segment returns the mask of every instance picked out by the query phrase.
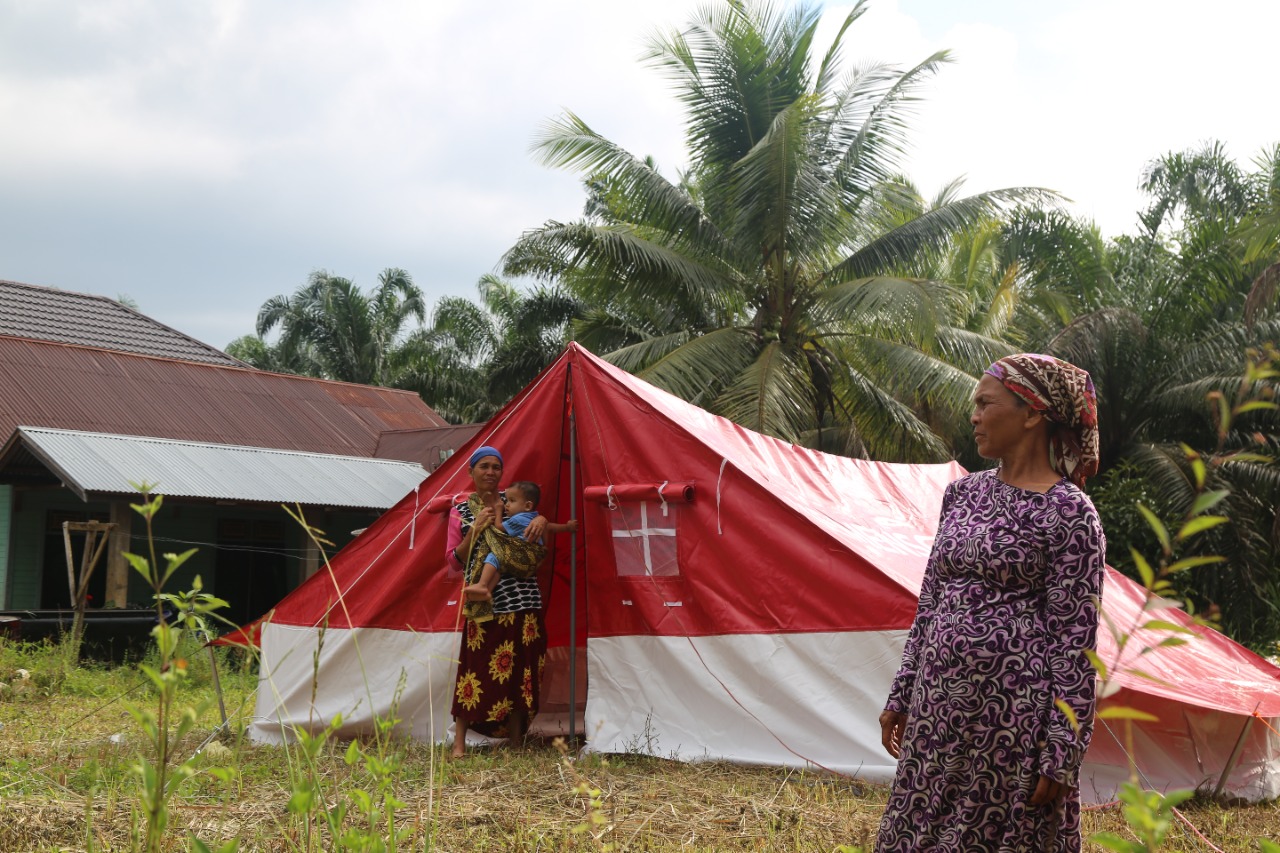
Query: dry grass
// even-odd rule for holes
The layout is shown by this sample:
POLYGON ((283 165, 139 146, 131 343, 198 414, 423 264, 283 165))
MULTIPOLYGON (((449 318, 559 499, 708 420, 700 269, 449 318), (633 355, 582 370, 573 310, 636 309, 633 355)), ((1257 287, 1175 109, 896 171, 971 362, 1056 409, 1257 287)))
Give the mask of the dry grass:
MULTIPOLYGON (((441 852, 599 850, 606 841, 621 851, 834 851, 841 845, 871 845, 885 798, 885 789, 853 780, 803 772, 709 763, 688 764, 635 755, 589 756, 567 763, 553 745, 539 742, 526 751, 475 752, 460 761, 445 762, 442 750, 411 743, 396 783, 396 795, 406 803, 397 820, 410 833, 399 849, 441 852), (588 818, 588 800, 576 791, 581 781, 601 792, 600 837, 579 831, 588 818)), ((131 850, 131 807, 135 789, 127 767, 140 756, 134 725, 117 698, 139 682, 132 671, 83 668, 60 680, 33 676, 17 690, 0 690, 0 792, 6 813, 0 823, 0 851, 131 850)), ((235 767, 240 778, 228 785, 204 771, 184 785, 174 803, 170 832, 173 850, 186 850, 192 833, 209 843, 239 837, 242 850, 292 851, 306 849, 304 821, 287 811, 295 752, 247 745, 231 738, 200 756, 201 767, 235 767)), ((1217 848, 1230 851, 1255 850, 1251 838, 1280 838, 1280 805, 1224 808, 1198 801, 1182 811, 1217 848)), ((342 760, 344 744, 329 744, 316 772, 327 803, 347 799, 354 788, 372 789, 368 777, 342 760)), ((1126 830, 1116 807, 1086 813, 1086 832, 1126 830)), ((1175 832, 1168 851, 1209 851, 1186 827, 1175 832)), ((226 677, 230 709, 238 707, 252 687, 251 678, 226 677)), ((206 733, 216 725, 216 710, 209 708, 201 719, 206 733)), ((17 683, 8 670, 0 648, 0 682, 17 683)), ((201 743, 190 738, 179 752, 189 756, 201 743)), ((197 678, 191 693, 208 697, 208 688, 197 678)))

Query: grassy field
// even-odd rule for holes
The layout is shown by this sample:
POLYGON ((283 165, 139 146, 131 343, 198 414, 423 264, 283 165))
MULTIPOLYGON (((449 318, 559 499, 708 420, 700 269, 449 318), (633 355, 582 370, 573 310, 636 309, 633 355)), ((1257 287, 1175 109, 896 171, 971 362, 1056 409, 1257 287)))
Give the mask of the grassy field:
MULTIPOLYGON (((253 676, 225 659, 219 669, 232 724, 225 735, 204 743, 219 723, 206 653, 192 650, 181 705, 203 704, 198 722, 174 750, 179 761, 205 749, 191 762, 196 772, 175 789, 164 849, 189 850, 197 837, 212 848, 237 838, 240 850, 287 851, 378 848, 367 837, 388 838, 384 810, 370 831, 368 819, 348 813, 341 831, 352 830, 348 846, 337 846, 323 821, 323 807, 349 803, 357 813, 362 796, 399 800, 391 818, 399 850, 472 851, 836 851, 842 845, 871 847, 886 794, 883 787, 822 774, 711 763, 687 764, 639 755, 589 756, 569 762, 553 743, 534 743, 523 752, 499 749, 448 762, 442 749, 390 740, 381 744, 316 743, 312 750, 251 746, 236 736, 254 684, 253 676)), ((154 692, 135 667, 63 666, 52 651, 0 644, 0 790, 5 814, 0 823, 0 851, 141 850, 135 814, 140 787, 132 767, 145 755, 146 739, 126 704, 154 705, 154 692)), ((1280 804, 1228 807, 1194 800, 1182 813, 1217 848, 1230 851, 1257 850, 1252 838, 1280 838, 1280 804)), ((1130 836, 1117 807, 1088 811, 1085 834, 1107 830, 1130 836)), ((1212 850, 1183 823, 1171 833, 1167 851, 1212 850)))

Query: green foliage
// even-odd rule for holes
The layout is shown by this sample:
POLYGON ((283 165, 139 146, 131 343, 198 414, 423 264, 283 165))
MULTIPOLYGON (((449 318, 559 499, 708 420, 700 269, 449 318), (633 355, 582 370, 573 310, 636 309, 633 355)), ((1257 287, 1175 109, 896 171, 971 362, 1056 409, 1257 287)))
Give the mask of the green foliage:
POLYGON ((257 369, 271 372, 318 377, 322 377, 323 369, 314 353, 314 348, 306 342, 292 342, 290 346, 285 346, 282 342, 270 343, 258 334, 242 336, 230 342, 224 349, 227 354, 257 369))
POLYGON ((356 785, 336 791, 327 782, 324 769, 325 753, 342 725, 342 716, 336 716, 324 730, 314 734, 300 728, 293 731, 297 751, 291 762, 291 794, 286 808, 294 820, 294 834, 302 840, 300 849, 309 852, 318 849, 380 853, 397 850, 416 830, 397 821, 397 813, 407 808, 396 792, 405 768, 405 743, 394 734, 400 720, 393 715, 406 681, 402 675, 393 704, 392 715, 376 718, 371 748, 367 741, 353 739, 342 754, 342 763, 363 771, 356 785))
POLYGON ((1107 849, 1127 853, 1154 853, 1162 848, 1166 837, 1174 822, 1174 811, 1177 806, 1194 796, 1194 791, 1182 790, 1163 795, 1157 792, 1144 790, 1134 783, 1124 783, 1118 796, 1125 805, 1123 810, 1127 822, 1138 838, 1137 842, 1129 841, 1114 833, 1099 833, 1092 836, 1091 840, 1107 849))
POLYGON ((197 706, 178 706, 178 696, 187 679, 188 661, 176 654, 186 639, 192 636, 208 637, 207 617, 227 603, 203 592, 199 576, 192 590, 176 594, 163 592, 166 582, 196 551, 165 554, 162 568, 155 558, 153 523, 164 499, 152 493, 150 483, 133 484, 142 495, 142 503, 130 505, 145 521, 150 558, 126 552, 125 557, 153 590, 158 624, 152 629, 159 665, 140 664, 139 669, 153 687, 155 706, 128 702, 124 706, 140 731, 148 752, 131 766, 138 785, 133 839, 135 847, 151 853, 164 849, 170 814, 169 803, 178 788, 198 772, 194 755, 174 764, 174 746, 195 727, 203 710, 197 706), (166 615, 166 604, 176 613, 171 622, 166 615))
MULTIPOLYGON (((1210 513, 1229 499, 1229 489, 1209 489, 1211 470, 1233 455, 1223 450, 1236 420, 1249 412, 1274 410, 1275 403, 1255 397, 1260 384, 1278 376, 1271 366, 1274 355, 1269 353, 1261 361, 1251 354, 1233 402, 1216 390, 1205 397, 1218 418, 1218 450, 1206 456, 1183 442, 1180 446, 1190 478, 1191 499, 1185 515, 1172 527, 1141 501, 1135 506, 1157 544, 1158 559, 1151 561, 1135 548, 1130 549, 1132 564, 1147 593, 1142 607, 1133 624, 1121 628, 1103 613, 1104 625, 1115 645, 1116 659, 1105 663, 1096 652, 1087 652, 1100 678, 1099 696, 1104 698, 1115 692, 1120 674, 1163 684, 1141 667, 1144 656, 1197 639, 1197 628, 1210 622, 1194 615, 1194 603, 1171 598, 1175 593, 1171 578, 1200 567, 1220 565, 1225 559, 1217 555, 1179 556, 1179 551, 1230 520, 1225 516, 1210 513), (1185 605, 1188 618, 1163 617, 1185 605)), ((1134 756, 1133 724, 1160 721, 1156 716, 1142 710, 1113 704, 1098 711, 1097 719, 1123 722, 1132 778, 1119 791, 1127 823, 1139 841, 1130 841, 1110 832, 1095 834, 1091 839, 1108 849, 1130 853, 1154 853, 1163 847, 1178 805, 1194 796, 1194 790, 1174 791, 1164 795, 1140 788, 1134 756)), ((1122 489, 1112 484, 1111 500, 1122 489)))
POLYGON ((393 384, 392 364, 406 323, 413 317, 421 324, 426 313, 422 295, 405 270, 389 268, 380 273, 378 286, 366 295, 351 281, 318 269, 294 294, 274 296, 262 305, 257 319, 257 333, 260 338, 279 326, 280 338, 274 348, 241 338, 236 352, 269 363, 300 366, 308 374, 350 382, 383 386, 393 384))
POLYGON ((535 147, 548 165, 575 170, 584 177, 589 195, 586 218, 572 223, 550 222, 526 234, 505 256, 504 271, 556 281, 589 309, 573 326, 577 341, 665 389, 758 431, 825 449, 895 460, 942 460, 948 449, 932 425, 962 417, 975 381, 948 361, 948 350, 976 362, 1005 345, 947 329, 958 301, 957 289, 918 274, 926 260, 948 249, 952 238, 1019 202, 1036 203, 1050 195, 1035 189, 1002 190, 964 198, 945 193, 933 205, 917 204, 895 171, 909 140, 908 119, 921 89, 949 58, 942 52, 905 71, 871 63, 842 74, 843 41, 866 7, 856 4, 825 51, 814 44, 821 10, 804 4, 784 11, 758 4, 724 3, 706 7, 688 27, 654 38, 648 58, 671 79, 685 110, 690 169, 675 182, 663 176, 651 161, 634 156, 571 113, 551 122, 535 147))
MULTIPOLYGON (((1240 376, 1241 353, 1252 352, 1251 361, 1263 365, 1280 334, 1276 299, 1280 273, 1280 197, 1274 192, 1280 148, 1265 151, 1252 172, 1230 160, 1219 142, 1198 149, 1166 154, 1148 165, 1143 181, 1148 200, 1139 235, 1111 242, 1105 262, 1116 283, 1100 309, 1079 317, 1043 343, 1044 349, 1089 369, 1099 392, 1104 474, 1116 468, 1163 520, 1185 516, 1201 491, 1226 492, 1218 514, 1233 519, 1230 524, 1197 521, 1208 533, 1196 539, 1193 551, 1227 557, 1224 567, 1193 568, 1174 582, 1179 592, 1205 609, 1212 603, 1221 606, 1224 629, 1237 639, 1260 648, 1280 636, 1280 580, 1275 573, 1280 546, 1280 481, 1269 458, 1280 443, 1280 417, 1271 404, 1276 381, 1264 371, 1240 376), (1179 442, 1194 448, 1205 460, 1198 474, 1179 442), (1213 395, 1214 407, 1205 409, 1205 395, 1213 395)), ((1131 547, 1149 552, 1148 533, 1126 522, 1120 501, 1107 507, 1104 494, 1103 509, 1110 545, 1122 565, 1131 547)))
POLYGON ((436 303, 430 327, 411 334, 396 356, 397 386, 417 391, 439 414, 452 422, 485 421, 559 356, 569 339, 569 322, 583 314, 583 305, 557 288, 540 287, 525 293, 496 276, 486 275, 478 281, 479 301, 445 296, 436 303))

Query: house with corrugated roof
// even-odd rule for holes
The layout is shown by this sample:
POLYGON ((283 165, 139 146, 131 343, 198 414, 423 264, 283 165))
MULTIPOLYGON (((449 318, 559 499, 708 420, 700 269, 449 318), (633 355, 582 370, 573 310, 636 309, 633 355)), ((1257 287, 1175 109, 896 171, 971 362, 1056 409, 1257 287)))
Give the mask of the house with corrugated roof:
POLYGON ((144 523, 129 505, 138 501, 135 483, 150 483, 165 502, 153 525, 157 553, 199 549, 170 583, 170 589, 187 589, 198 574, 206 590, 232 603, 226 615, 238 623, 255 618, 322 565, 323 551, 280 506, 297 506, 337 549, 424 478, 423 441, 405 442, 405 436, 449 435, 452 428, 412 392, 260 371, 112 299, 0 280, 0 601, 5 609, 59 608, 71 604, 62 522, 97 520, 116 524, 90 588, 93 605, 150 605, 150 591, 127 565, 124 552, 146 553, 144 523))

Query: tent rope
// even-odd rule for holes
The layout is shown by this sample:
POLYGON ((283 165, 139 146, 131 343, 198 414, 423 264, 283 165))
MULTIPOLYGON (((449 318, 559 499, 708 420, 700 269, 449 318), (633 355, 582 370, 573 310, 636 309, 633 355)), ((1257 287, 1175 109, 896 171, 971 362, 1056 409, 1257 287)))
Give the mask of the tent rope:
MULTIPOLYGON (((1097 719, 1110 735, 1129 761, 1134 773, 1141 778, 1142 783, 1151 790, 1155 790, 1155 787, 1145 773, 1139 768, 1135 757, 1129 752, 1124 743, 1104 718, 1097 719)), ((1216 846, 1206 838, 1192 822, 1177 808, 1172 808, 1172 812, 1195 833, 1203 843, 1216 853, 1226 853, 1222 849, 1216 846)), ((1103 806, 1099 806, 1094 808, 1103 808, 1117 804, 1113 802, 1103 806)))
POLYGON ((1175 815, 1190 828, 1193 833, 1199 838, 1202 843, 1216 853, 1225 853, 1225 851, 1211 842, 1179 809, 1173 808, 1172 810, 1175 815))

